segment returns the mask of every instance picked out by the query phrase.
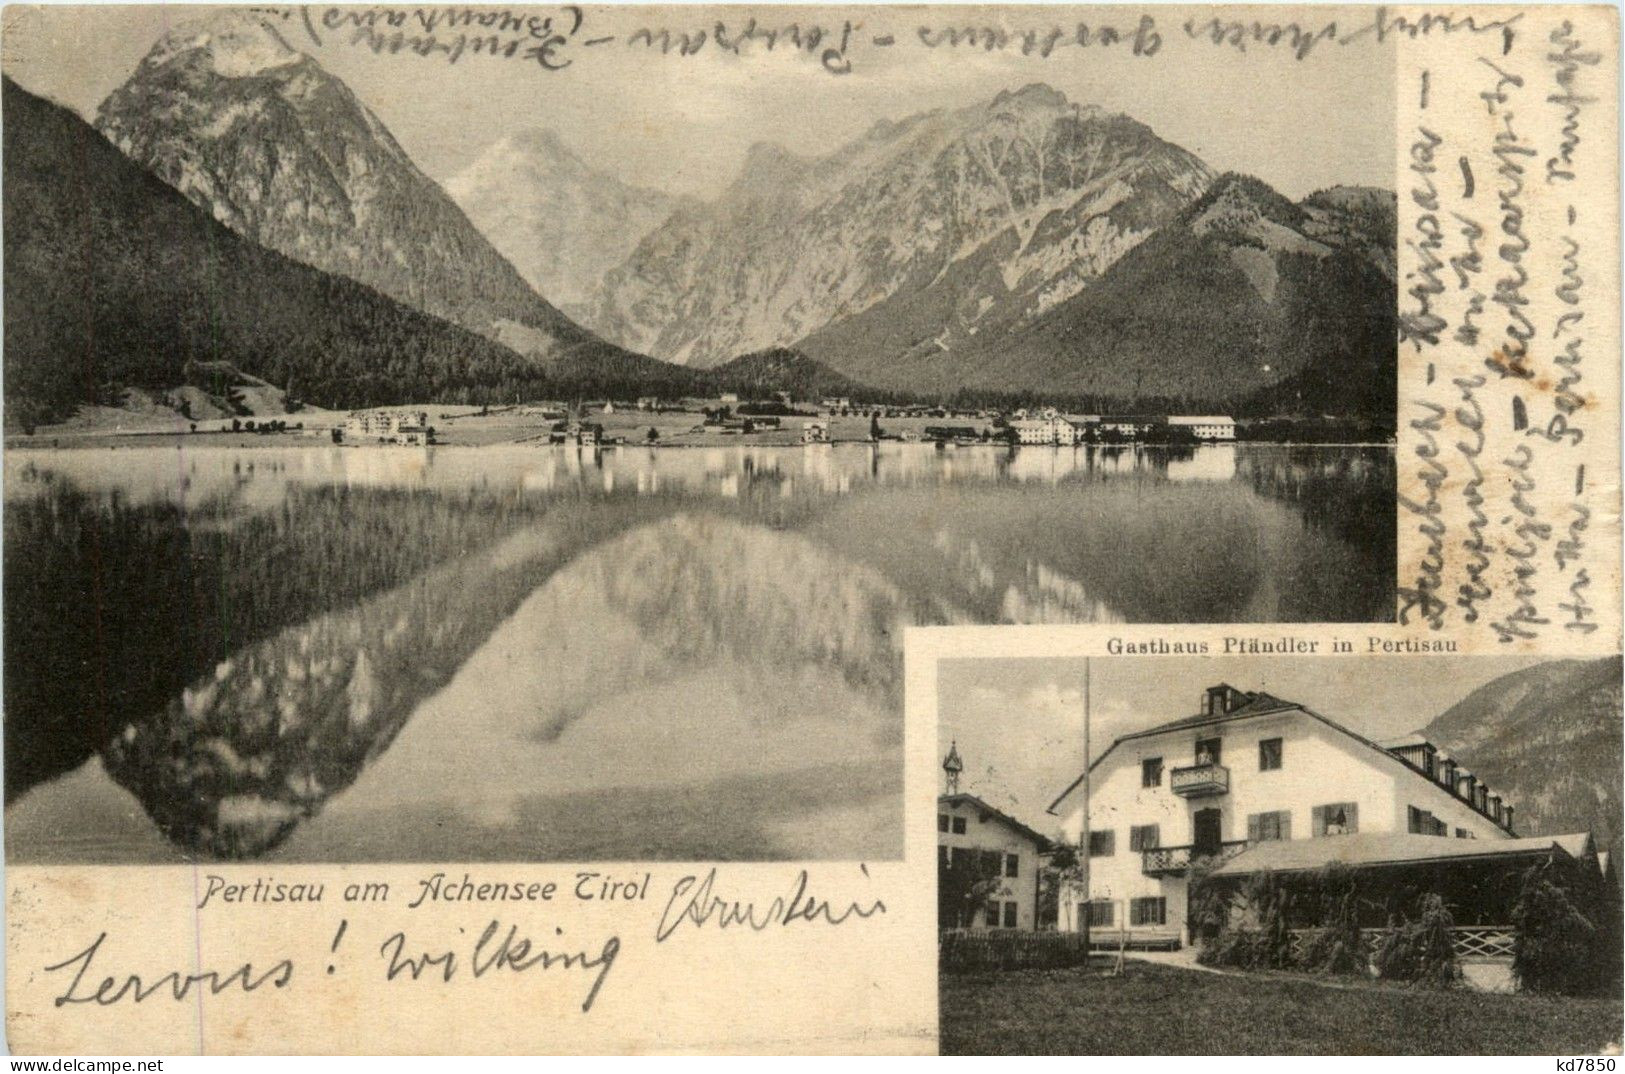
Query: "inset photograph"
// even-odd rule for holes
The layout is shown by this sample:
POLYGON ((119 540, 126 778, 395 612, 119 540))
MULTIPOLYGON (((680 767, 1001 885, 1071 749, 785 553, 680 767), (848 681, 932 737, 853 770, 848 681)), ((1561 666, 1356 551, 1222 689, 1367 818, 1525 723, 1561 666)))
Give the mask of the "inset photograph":
POLYGON ((1621 1039, 1621 661, 1562 661, 1497 657, 1319 658, 1144 658, 956 659, 938 663, 938 730, 943 772, 937 807, 941 1044, 944 1054, 1585 1054, 1616 1047, 1621 1039))

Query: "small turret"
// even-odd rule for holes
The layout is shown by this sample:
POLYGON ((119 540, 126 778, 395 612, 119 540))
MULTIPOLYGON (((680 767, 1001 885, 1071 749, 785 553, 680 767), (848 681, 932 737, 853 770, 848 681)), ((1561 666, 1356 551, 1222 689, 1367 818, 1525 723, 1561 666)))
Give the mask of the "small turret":
POLYGON ((957 751, 957 741, 951 743, 950 750, 944 759, 942 766, 946 776, 946 793, 951 795, 958 793, 959 777, 964 765, 957 751))

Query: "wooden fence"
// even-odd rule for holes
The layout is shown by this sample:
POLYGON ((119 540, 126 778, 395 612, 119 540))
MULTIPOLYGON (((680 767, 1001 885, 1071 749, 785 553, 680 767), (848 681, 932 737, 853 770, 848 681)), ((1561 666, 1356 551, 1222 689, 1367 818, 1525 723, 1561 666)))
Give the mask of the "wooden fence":
MULTIPOLYGON (((1514 949, 1515 929, 1509 925, 1455 926, 1450 929, 1454 951, 1458 959, 1512 959, 1514 949)), ((1291 929, 1289 933, 1293 958, 1301 957, 1306 946, 1320 929, 1291 929)), ((1361 930, 1368 951, 1374 951, 1390 930, 1385 928, 1365 928, 1361 930)))
POLYGON ((1056 931, 978 930, 953 929, 939 931, 939 969, 949 972, 966 972, 1023 969, 1061 968, 1085 964, 1088 957, 1088 948, 1082 933, 1056 931))

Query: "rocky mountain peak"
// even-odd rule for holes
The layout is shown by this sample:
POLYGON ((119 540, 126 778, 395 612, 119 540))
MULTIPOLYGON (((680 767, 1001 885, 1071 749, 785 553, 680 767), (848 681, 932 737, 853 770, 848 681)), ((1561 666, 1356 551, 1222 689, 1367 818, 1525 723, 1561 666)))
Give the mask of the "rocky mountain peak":
POLYGON ((682 202, 665 192, 632 186, 610 172, 596 168, 575 151, 551 128, 531 128, 507 135, 491 145, 445 184, 447 193, 529 284, 561 305, 568 314, 579 317, 595 283, 630 253, 640 238, 667 219, 682 202))
POLYGON ((1191 214, 1198 219, 1213 222, 1229 219, 1264 219, 1291 228, 1302 223, 1303 211, 1267 184, 1252 176, 1236 173, 1224 173, 1214 179, 1204 196, 1192 206, 1191 214))
POLYGON ((1071 104, 1064 93, 1044 83, 1034 82, 1015 90, 1003 90, 993 98, 990 107, 994 109, 1011 105, 1056 109, 1065 109, 1071 104))
POLYGON ((507 136, 500 142, 513 152, 539 155, 556 158, 575 160, 579 159, 552 128, 529 128, 507 136))
MULTIPOLYGON (((804 157, 769 141, 751 146, 735 182, 699 214, 675 214, 602 279, 586 324, 625 345, 682 363, 708 367, 749 351, 807 343, 826 329, 875 312, 875 320, 835 340, 822 336, 810 354, 839 368, 848 354, 887 363, 902 349, 955 347, 974 336, 994 337, 1062 302, 1203 191, 1212 173, 1200 160, 1130 119, 1073 103, 1048 84, 1033 83, 951 109, 939 109, 876 122, 851 141, 818 157, 804 157)), ((841 369, 866 384, 875 369, 841 369)))
POLYGON ((742 193, 762 193, 798 181, 806 172, 810 162, 775 142, 758 140, 749 147, 732 189, 742 193))
POLYGON ((244 78, 295 64, 309 58, 290 44, 275 21, 268 17, 242 10, 225 10, 177 25, 157 41, 143 61, 143 65, 164 66, 180 63, 199 64, 222 78, 244 78))
POLYGON ((228 227, 252 241, 317 268, 361 282, 404 304, 547 359, 594 339, 539 296, 433 181, 419 169, 375 114, 343 83, 290 43, 284 22, 234 10, 177 28, 160 39, 127 82, 113 91, 98 109, 96 126, 108 140, 228 227))

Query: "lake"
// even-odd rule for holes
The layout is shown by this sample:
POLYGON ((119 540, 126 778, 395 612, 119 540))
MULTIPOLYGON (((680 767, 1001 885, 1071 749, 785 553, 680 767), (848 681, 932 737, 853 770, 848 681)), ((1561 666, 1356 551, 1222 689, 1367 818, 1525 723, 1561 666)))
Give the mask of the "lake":
POLYGON ((828 860, 900 858, 903 849, 901 643, 905 626, 968 623, 1375 621, 1392 619, 1395 587, 1395 458, 1390 447, 1007 448, 884 444, 778 448, 376 447, 25 449, 5 453, 6 844, 8 861, 828 860))

